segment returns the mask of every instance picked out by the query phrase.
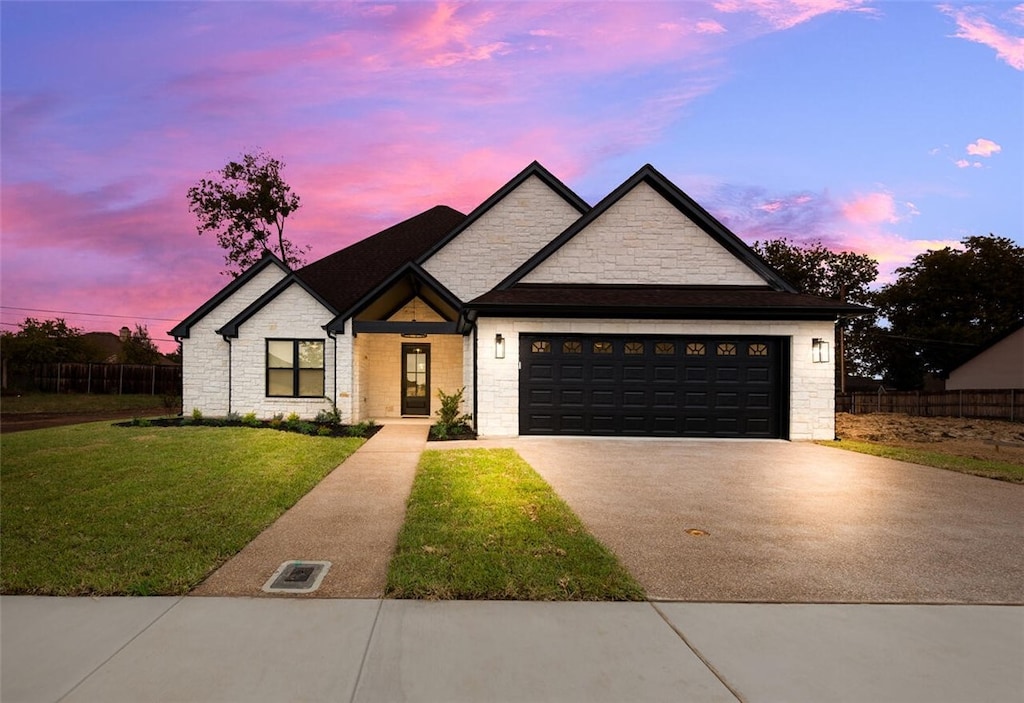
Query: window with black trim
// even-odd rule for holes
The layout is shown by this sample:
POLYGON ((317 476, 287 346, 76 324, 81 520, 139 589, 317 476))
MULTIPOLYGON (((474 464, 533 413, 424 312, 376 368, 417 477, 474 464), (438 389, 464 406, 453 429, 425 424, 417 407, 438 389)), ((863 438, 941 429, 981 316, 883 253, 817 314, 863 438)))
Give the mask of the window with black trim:
POLYGON ((324 393, 324 344, 323 340, 268 339, 266 353, 266 393, 268 397, 322 397, 324 393))
POLYGON ((564 354, 578 354, 582 353, 582 342, 578 340, 564 340, 562 350, 564 354))

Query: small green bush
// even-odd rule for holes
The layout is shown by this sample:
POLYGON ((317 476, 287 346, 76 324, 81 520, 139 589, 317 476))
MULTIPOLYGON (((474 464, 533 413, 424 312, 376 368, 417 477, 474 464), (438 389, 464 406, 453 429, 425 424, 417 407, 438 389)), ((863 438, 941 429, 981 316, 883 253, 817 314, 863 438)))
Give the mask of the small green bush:
POLYGON ((454 394, 448 394, 439 388, 438 396, 442 404, 436 413, 438 420, 431 428, 431 433, 435 438, 444 440, 453 435, 471 431, 472 414, 460 414, 465 388, 464 387, 454 394))
POLYGON ((347 427, 345 433, 348 437, 365 437, 377 425, 374 419, 369 419, 364 421, 347 427))
POLYGON ((134 418, 132 421, 132 425, 138 427, 151 427, 152 423, 149 419, 143 418, 134 418))
POLYGON ((243 425, 250 427, 259 427, 262 423, 258 418, 255 412, 249 412, 242 416, 241 421, 243 425))
POLYGON ((191 417, 194 422, 201 422, 203 418, 203 414, 200 409, 196 408, 192 409, 191 417))
POLYGON ((341 424, 341 418, 340 413, 336 406, 332 406, 331 410, 321 409, 316 416, 314 421, 318 424, 325 425, 336 426, 341 424))

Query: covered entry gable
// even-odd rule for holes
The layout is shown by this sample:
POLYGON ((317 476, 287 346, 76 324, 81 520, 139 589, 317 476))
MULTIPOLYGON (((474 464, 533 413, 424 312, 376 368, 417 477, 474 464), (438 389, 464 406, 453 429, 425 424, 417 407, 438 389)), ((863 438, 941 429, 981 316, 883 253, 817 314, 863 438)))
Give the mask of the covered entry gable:
POLYGON ((506 289, 516 284, 589 284, 723 286, 755 286, 791 292, 792 288, 730 231, 650 165, 646 165, 618 188, 500 283, 497 289, 506 289))

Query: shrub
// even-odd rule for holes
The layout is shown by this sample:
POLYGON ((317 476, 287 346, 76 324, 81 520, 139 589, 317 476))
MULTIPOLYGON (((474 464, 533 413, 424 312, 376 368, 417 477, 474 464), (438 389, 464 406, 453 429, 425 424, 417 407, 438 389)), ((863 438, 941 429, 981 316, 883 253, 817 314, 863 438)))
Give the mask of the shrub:
POLYGON ((325 425, 336 426, 341 424, 341 418, 340 413, 336 406, 332 406, 331 410, 321 409, 317 414, 314 421, 318 424, 325 425))
POLYGON ((134 418, 131 422, 132 425, 138 427, 151 427, 152 423, 149 419, 143 418, 134 418))
POLYGON ((280 428, 284 421, 284 417, 282 413, 278 413, 273 415, 269 422, 269 425, 274 428, 280 428))
POLYGON ((259 427, 261 423, 257 416, 255 412, 250 412, 241 417, 241 421, 243 425, 251 427, 259 427))
POLYGON ((285 427, 294 431, 300 431, 302 421, 300 416, 296 412, 292 412, 285 418, 284 423, 285 427))
POLYGON ((203 414, 200 409, 196 408, 192 409, 191 417, 194 422, 201 422, 203 418, 203 414))
POLYGON ((461 414, 461 406, 463 399, 465 386, 456 393, 448 394, 439 388, 438 396, 442 404, 436 413, 438 420, 431 428, 431 432, 437 439, 446 439, 451 435, 471 431, 470 423, 472 419, 472 414, 461 414))
POLYGON ((350 437, 365 437, 377 425, 374 419, 369 419, 364 421, 347 427, 345 431, 345 434, 350 437))

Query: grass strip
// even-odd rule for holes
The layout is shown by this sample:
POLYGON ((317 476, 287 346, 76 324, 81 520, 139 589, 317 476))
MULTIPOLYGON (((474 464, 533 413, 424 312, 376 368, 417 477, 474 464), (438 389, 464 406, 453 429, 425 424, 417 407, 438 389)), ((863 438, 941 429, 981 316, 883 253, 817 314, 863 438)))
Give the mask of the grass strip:
POLYGON ((149 410, 160 408, 168 414, 177 414, 181 400, 174 398, 170 408, 165 407, 165 398, 161 395, 140 395, 136 394, 122 395, 90 394, 45 394, 39 393, 3 397, 0 401, 0 414, 12 416, 40 413, 69 414, 81 414, 111 412, 127 412, 135 410, 149 410))
POLYGON ((589 534, 576 516, 541 477, 512 449, 468 449, 424 452, 418 467, 396 553, 389 566, 387 596, 398 598, 529 600, 642 600, 645 593, 609 550, 589 534))
POLYGON ((933 451, 845 439, 841 441, 820 441, 816 444, 881 457, 974 475, 1017 483, 1024 483, 1024 466, 1006 462, 958 456, 933 451))
POLYGON ((186 593, 217 567, 239 551, 364 442, 360 439, 312 437, 261 429, 196 427, 168 428, 120 428, 105 422, 16 433, 2 437, 3 530, 0 534, 0 593, 51 595, 173 595, 186 593))

